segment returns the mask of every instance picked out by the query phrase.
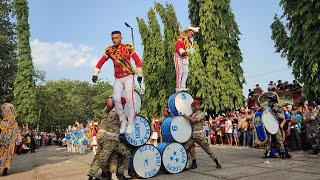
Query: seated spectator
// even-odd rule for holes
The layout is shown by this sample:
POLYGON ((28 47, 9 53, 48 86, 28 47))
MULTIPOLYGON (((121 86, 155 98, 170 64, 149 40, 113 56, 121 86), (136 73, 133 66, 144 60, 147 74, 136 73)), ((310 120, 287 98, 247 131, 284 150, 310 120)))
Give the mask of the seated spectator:
POLYGON ((301 85, 295 80, 293 80, 293 83, 291 87, 291 90, 296 90, 301 88, 301 85))
POLYGON ((249 91, 248 98, 253 98, 254 92, 254 90, 253 92, 250 88, 249 91))
POLYGON ((269 85, 268 86, 268 91, 275 91, 277 87, 276 86, 273 82, 274 81, 270 81, 269 85))
POLYGON ((289 81, 285 81, 284 86, 284 90, 290 90, 292 85, 287 82, 289 81))
POLYGON ((277 89, 280 90, 284 90, 284 85, 281 80, 278 80, 278 82, 277 89))
POLYGON ((263 91, 259 85, 260 84, 256 84, 256 88, 254 90, 254 97, 260 96, 264 91, 263 91))

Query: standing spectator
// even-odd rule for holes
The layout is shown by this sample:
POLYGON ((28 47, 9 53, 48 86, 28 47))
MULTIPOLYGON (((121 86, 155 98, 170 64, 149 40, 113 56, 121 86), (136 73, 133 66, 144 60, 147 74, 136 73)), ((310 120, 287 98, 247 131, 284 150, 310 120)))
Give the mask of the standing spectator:
POLYGON ((220 127, 221 133, 222 145, 224 145, 225 141, 226 133, 225 129, 226 131, 225 126, 226 116, 223 112, 222 117, 222 118, 220 122, 220 127))
POLYGON ((281 80, 278 80, 278 82, 277 89, 280 90, 284 90, 284 85, 281 80))
POLYGON ((239 138, 238 131, 239 133, 238 128, 238 127, 236 123, 234 124, 233 125, 234 129, 233 127, 233 135, 236 147, 237 146, 239 146, 239 138))
POLYGON ((296 146, 296 150, 301 150, 302 146, 302 142, 300 136, 302 121, 301 113, 298 109, 297 107, 293 107, 294 113, 291 119, 293 126, 293 128, 291 130, 292 140, 295 141, 296 146))
POLYGON ((284 90, 290 90, 292 85, 289 84, 288 81, 285 81, 284 86, 284 90))
POLYGON ((231 120, 229 115, 226 117, 225 126, 226 131, 225 129, 227 141, 229 145, 232 145, 233 140, 232 139, 233 128, 231 120))
POLYGON ((291 90, 297 90, 301 88, 301 85, 295 80, 293 80, 293 83, 291 87, 291 90))
POLYGON ((318 115, 315 102, 311 101, 308 101, 308 110, 305 115, 303 119, 304 122, 306 126, 306 140, 307 146, 311 147, 313 149, 308 153, 313 154, 317 154, 319 150, 317 146, 316 148, 316 143, 317 139, 315 139, 318 123, 317 121, 318 115))
POLYGON ((31 138, 30 143, 30 152, 33 153, 35 152, 36 144, 35 137, 35 133, 33 130, 31 133, 30 140, 31 138))
POLYGON ((276 86, 273 82, 274 81, 270 81, 269 85, 268 86, 268 91, 275 91, 277 87, 276 86))
POLYGON ((259 96, 264 92, 260 86, 258 85, 260 84, 256 84, 256 88, 254 90, 254 97, 258 97, 259 96))
POLYGON ((242 121, 241 129, 243 140, 243 147, 247 147, 249 145, 247 144, 248 132, 249 124, 246 118, 242 119, 242 121))

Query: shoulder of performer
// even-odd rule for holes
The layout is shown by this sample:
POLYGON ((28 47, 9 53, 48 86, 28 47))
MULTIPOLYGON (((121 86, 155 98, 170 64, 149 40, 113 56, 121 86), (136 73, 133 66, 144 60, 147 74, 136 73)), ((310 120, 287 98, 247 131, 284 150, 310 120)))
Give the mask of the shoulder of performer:
POLYGON ((127 49, 129 50, 130 54, 133 54, 135 52, 134 45, 130 44, 124 44, 127 49))

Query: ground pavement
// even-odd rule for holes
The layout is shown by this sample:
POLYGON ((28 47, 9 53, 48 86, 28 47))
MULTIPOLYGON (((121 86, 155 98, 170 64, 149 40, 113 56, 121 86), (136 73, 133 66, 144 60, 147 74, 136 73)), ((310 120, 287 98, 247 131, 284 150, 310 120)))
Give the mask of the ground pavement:
MULTIPOLYGON (((297 180, 320 179, 320 156, 312 156, 302 151, 296 152, 292 152, 293 158, 284 160, 280 159, 262 159, 263 150, 259 149, 238 147, 226 146, 211 146, 211 148, 217 155, 222 165, 222 169, 216 169, 213 162, 205 152, 200 148, 196 148, 198 168, 173 175, 160 172, 157 176, 152 178, 152 180, 196 180, 194 179, 209 180, 219 179, 262 180, 266 179, 297 180)), ((61 148, 50 146, 35 150, 37 152, 33 154, 18 155, 14 159, 10 171, 10 175, 5 177, 0 177, 1 180, 85 180, 93 155, 91 151, 87 150, 86 154, 83 155, 66 152, 66 148, 61 148)))

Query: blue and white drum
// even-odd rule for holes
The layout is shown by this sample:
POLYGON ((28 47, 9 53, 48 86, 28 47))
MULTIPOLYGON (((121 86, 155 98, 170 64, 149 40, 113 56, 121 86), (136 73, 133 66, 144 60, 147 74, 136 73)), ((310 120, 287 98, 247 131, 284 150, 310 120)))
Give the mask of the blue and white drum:
POLYGON ((131 134, 124 133, 124 143, 134 146, 141 146, 145 144, 149 139, 152 133, 150 125, 147 120, 147 119, 141 116, 136 116, 134 120, 134 132, 131 134))
POLYGON ((181 144, 173 142, 164 142, 160 144, 159 143, 158 148, 161 154, 162 159, 162 163, 161 170, 166 172, 173 173, 173 174, 180 173, 186 167, 187 161, 187 153, 185 149, 181 144))
POLYGON ((133 168, 134 173, 136 173, 139 177, 146 178, 150 178, 154 176, 159 172, 161 165, 161 156, 160 152, 155 146, 151 145, 143 145, 132 152, 130 163, 131 163, 131 168, 133 168))
MULTIPOLYGON (((142 102, 141 98, 138 92, 135 90, 133 94, 134 99, 133 100, 135 111, 135 112, 139 114, 141 108, 142 102)), ((128 112, 128 105, 127 102, 124 108, 124 111, 128 117, 129 114, 128 112)), ((126 96, 126 94, 124 90, 121 96, 125 98, 126 99, 127 99, 126 96)))
POLYGON ((191 105, 193 101, 194 101, 192 96, 187 92, 181 91, 183 92, 179 92, 170 96, 168 103, 168 106, 173 115, 178 116, 176 115, 181 115, 185 114, 190 116, 193 112, 191 108, 191 105))
POLYGON ((165 119, 162 125, 161 131, 162 135, 167 141, 171 141, 171 142, 175 141, 181 143, 183 143, 189 140, 192 134, 192 128, 190 123, 187 119, 182 116, 177 116, 173 117, 169 117, 165 119))

